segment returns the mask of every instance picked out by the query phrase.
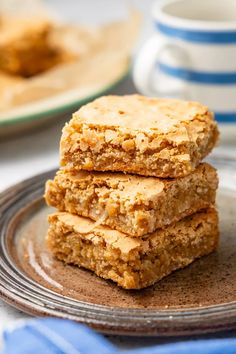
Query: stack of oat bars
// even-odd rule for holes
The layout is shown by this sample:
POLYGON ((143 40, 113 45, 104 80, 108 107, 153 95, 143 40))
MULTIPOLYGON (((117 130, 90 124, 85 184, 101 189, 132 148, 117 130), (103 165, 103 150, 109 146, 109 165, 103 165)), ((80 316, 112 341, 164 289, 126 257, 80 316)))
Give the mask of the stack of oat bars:
POLYGON ((82 107, 64 128, 60 146, 61 166, 54 179, 47 182, 45 195, 47 203, 60 211, 49 216, 50 225, 47 238, 48 247, 55 256, 66 263, 81 266, 94 272, 100 277, 112 280, 122 287, 128 289, 139 289, 149 286, 175 270, 186 266, 196 259, 215 250, 217 246, 219 237, 217 212, 215 208, 215 199, 218 180, 215 169, 208 164, 200 162, 214 147, 218 139, 218 129, 212 113, 204 106, 198 103, 169 99, 149 98, 137 95, 113 96, 102 97, 82 107))

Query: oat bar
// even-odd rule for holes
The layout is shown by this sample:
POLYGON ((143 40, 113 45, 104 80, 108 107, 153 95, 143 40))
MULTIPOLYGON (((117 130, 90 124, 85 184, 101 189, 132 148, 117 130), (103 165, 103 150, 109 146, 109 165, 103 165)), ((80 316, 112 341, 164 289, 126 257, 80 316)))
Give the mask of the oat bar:
POLYGON ((46 186, 45 197, 48 204, 62 211, 87 217, 132 236, 143 236, 167 225, 176 222, 186 216, 215 203, 215 197, 218 180, 215 169, 206 163, 201 163, 194 172, 184 177, 173 179, 163 179, 152 177, 145 177, 119 173, 78 171, 73 173, 71 171, 59 170, 54 179, 47 182, 46 186))
POLYGON ((162 177, 180 177, 191 173, 204 157, 210 152, 217 142, 218 136, 217 126, 212 113, 204 106, 199 103, 163 98, 150 98, 138 95, 130 95, 126 96, 110 96, 102 97, 80 108, 63 130, 60 149, 61 165, 74 170, 119 171, 149 176, 162 177))
POLYGON ((50 225, 47 238, 48 247, 55 256, 66 263, 81 266, 94 272, 99 276, 103 278, 112 280, 125 289, 138 289, 146 287, 155 283, 175 270, 185 267, 197 258, 208 254, 216 249, 218 242, 218 222, 217 213, 212 207, 201 212, 196 213, 183 219, 175 224, 159 230, 142 238, 132 238, 123 233, 104 226, 96 226, 94 222, 89 219, 62 212, 56 213, 49 216, 49 221, 50 225))

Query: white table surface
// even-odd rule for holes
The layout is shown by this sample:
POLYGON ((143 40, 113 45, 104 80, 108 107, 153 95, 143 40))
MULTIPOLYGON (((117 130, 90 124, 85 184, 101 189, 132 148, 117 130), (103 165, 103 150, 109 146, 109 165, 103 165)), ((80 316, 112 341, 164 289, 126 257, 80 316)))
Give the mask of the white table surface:
MULTIPOLYGON (((57 122, 50 126, 28 134, 24 136, 17 137, 0 141, 0 191, 24 179, 58 166, 58 145, 62 126, 68 117, 57 122)), ((163 340, 156 338, 151 339, 145 338, 136 339, 128 338, 124 337, 108 337, 121 348, 139 347, 178 339, 167 339, 163 340)), ((26 317, 25 314, 9 306, 0 300, 0 331, 9 324, 26 317)), ((88 13, 93 3, 92 0, 81 1, 75 0, 70 0, 69 3, 76 7, 76 11, 66 13, 67 17, 71 18, 71 20, 77 20, 80 14, 79 20, 83 20, 81 8, 84 8, 88 13)), ((114 92, 120 94, 136 92, 130 79, 125 80, 114 92)), ((225 145, 215 149, 215 154, 222 153, 227 155, 236 156, 236 145, 225 145)), ((134 0, 135 4, 144 11, 146 22, 148 18, 148 8, 152 1, 134 0)), ((60 11, 66 11, 65 4, 64 0, 48 0, 48 3, 56 4, 60 11)), ((109 0, 99 0, 100 8, 101 13, 104 12, 104 8, 112 2, 109 0)), ((113 12, 116 12, 121 2, 113 0, 112 4, 113 8, 113 12)), ((147 25, 144 29, 143 36, 145 37, 150 30, 151 25, 147 25)), ((225 336, 236 336, 236 331, 222 334, 225 336)), ((97 16, 93 12, 91 22, 96 22, 97 16)), ((222 176, 222 184, 227 183, 227 176, 222 176)), ((236 183, 232 183, 232 187, 236 189, 236 183)), ((222 336, 217 333, 216 337, 222 336)))

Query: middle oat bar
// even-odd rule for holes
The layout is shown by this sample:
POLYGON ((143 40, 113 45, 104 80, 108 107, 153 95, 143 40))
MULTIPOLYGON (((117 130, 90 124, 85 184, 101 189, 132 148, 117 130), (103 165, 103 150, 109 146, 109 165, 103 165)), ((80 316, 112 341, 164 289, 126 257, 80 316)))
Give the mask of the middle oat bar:
POLYGON ((194 172, 184 177, 172 179, 162 179, 151 177, 145 177, 119 173, 85 172, 87 171, 71 172, 64 170, 60 170, 53 181, 48 181, 46 187, 45 197, 48 204, 62 211, 87 217, 132 236, 137 237, 153 232, 157 229, 178 221, 185 217, 194 213, 215 203, 215 197, 218 184, 218 178, 215 169, 205 162, 198 166, 194 172))

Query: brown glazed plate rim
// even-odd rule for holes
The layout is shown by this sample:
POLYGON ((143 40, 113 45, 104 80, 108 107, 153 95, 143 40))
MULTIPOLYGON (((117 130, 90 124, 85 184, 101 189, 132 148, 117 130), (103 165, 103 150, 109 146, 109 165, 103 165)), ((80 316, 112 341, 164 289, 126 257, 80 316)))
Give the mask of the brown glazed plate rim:
MULTIPOLYGON (((162 310, 126 308, 107 306, 80 301, 67 297, 61 295, 37 283, 21 271, 8 255, 7 246, 7 240, 9 236, 8 228, 15 214, 25 206, 30 204, 34 205, 42 200, 44 185, 45 181, 50 178, 55 174, 55 169, 26 180, 8 189, 0 195, 0 296, 4 301, 21 310, 31 315, 44 316, 53 316, 62 318, 66 318, 87 324, 100 332, 112 334, 139 335, 151 336, 156 335, 161 336, 190 335, 208 333, 236 328, 236 301, 223 304, 197 308, 192 308, 177 310, 162 310)), ((236 172, 236 160, 217 157, 210 161, 221 168, 229 167, 236 172)))

